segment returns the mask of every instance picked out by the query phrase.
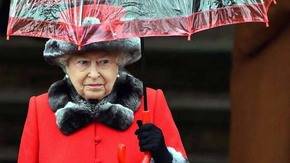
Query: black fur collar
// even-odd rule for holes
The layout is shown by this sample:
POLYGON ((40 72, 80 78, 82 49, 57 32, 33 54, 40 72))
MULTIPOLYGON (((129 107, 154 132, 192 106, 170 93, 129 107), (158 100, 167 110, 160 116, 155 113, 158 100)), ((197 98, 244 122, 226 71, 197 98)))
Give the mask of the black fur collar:
POLYGON ((48 92, 49 99, 49 103, 51 107, 53 112, 55 112, 56 120, 57 125, 63 134, 68 135, 74 132, 90 123, 95 121, 100 122, 113 128, 119 130, 124 130, 128 128, 132 123, 134 118, 134 113, 138 107, 143 93, 143 85, 140 80, 125 72, 121 70, 120 76, 117 80, 111 93, 100 101, 98 102, 87 101, 80 97, 76 92, 69 79, 65 78, 52 84, 48 92))

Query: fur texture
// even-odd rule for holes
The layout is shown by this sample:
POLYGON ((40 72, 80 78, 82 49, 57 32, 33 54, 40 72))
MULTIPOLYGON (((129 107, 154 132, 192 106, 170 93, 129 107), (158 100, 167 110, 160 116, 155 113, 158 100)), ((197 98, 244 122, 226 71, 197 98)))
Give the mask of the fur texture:
POLYGON ((171 147, 167 147, 168 151, 172 154, 173 158, 173 159, 172 163, 189 163, 189 161, 185 158, 183 156, 180 152, 176 151, 175 149, 171 147))
MULTIPOLYGON (((167 147, 168 151, 169 151, 173 158, 172 163, 189 163, 189 161, 185 158, 183 156, 180 152, 176 151, 175 149, 171 147, 167 147)), ((152 158, 150 162, 151 163, 155 163, 155 162, 152 158)))
POLYGON ((141 58, 141 43, 140 38, 132 38, 128 39, 123 39, 111 41, 101 42, 97 42, 89 44, 81 48, 81 50, 78 50, 77 46, 71 43, 59 40, 55 40, 51 39, 46 42, 45 47, 43 54, 44 58, 48 63, 58 65, 60 64, 58 59, 63 56, 66 55, 70 55, 88 52, 97 51, 119 52, 121 52, 124 62, 122 66, 124 66, 135 62, 141 58))
POLYGON ((132 123, 134 118, 134 113, 138 107, 143 93, 143 85, 141 81, 126 72, 120 71, 120 76, 117 80, 111 93, 100 101, 87 101, 78 95, 76 91, 68 78, 58 81, 51 85, 48 92, 49 99, 49 103, 51 107, 53 112, 55 112, 56 120, 57 125, 63 134, 68 135, 74 132, 92 122, 100 122, 108 126, 118 130, 124 130, 128 128, 132 123))

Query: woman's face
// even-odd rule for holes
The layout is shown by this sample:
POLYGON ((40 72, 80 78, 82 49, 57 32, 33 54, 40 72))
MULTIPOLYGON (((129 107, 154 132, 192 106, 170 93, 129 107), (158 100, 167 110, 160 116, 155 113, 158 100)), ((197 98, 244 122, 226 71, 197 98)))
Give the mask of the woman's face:
POLYGON ((113 87, 117 77, 118 73, 117 54, 113 54, 106 52, 92 52, 73 56, 68 60, 66 67, 66 71, 72 83, 78 94, 87 100, 100 100, 106 96, 111 93, 113 87))

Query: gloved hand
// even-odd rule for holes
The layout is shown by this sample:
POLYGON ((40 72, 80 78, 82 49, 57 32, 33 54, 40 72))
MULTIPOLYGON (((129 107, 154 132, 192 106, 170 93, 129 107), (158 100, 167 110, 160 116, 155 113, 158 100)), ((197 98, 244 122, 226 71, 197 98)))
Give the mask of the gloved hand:
POLYGON ((137 123, 139 127, 140 128, 135 131, 135 134, 138 136, 139 142, 140 151, 145 152, 150 152, 153 158, 155 163, 171 163, 173 159, 172 155, 169 152, 167 148, 165 143, 163 134, 161 129, 151 123, 142 124, 142 121, 138 120, 137 123))

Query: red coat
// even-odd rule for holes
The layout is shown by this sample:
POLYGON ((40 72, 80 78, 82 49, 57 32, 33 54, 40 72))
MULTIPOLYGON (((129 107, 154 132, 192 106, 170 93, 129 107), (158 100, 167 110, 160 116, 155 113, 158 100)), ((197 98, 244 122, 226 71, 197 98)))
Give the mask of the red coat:
MULTIPOLYGON (((139 150, 138 139, 134 133, 137 128, 136 120, 141 119, 141 115, 143 108, 143 100, 138 110, 134 114, 135 117, 134 122, 127 130, 123 131, 115 130, 100 123, 93 123, 68 136, 63 135, 57 127, 55 116, 48 103, 48 97, 47 93, 36 97, 34 95, 30 100, 28 113, 23 132, 19 152, 18 163, 102 163, 117 163, 117 148, 119 143, 126 144, 126 163, 140 163, 144 155, 139 150)), ((151 111, 151 115, 153 119, 153 123, 157 126, 162 129, 165 139, 166 144, 168 147, 172 147, 177 151, 182 153, 183 157, 187 157, 181 141, 179 133, 173 120, 166 101, 162 91, 160 90, 147 89, 148 91, 148 106, 151 111)))

